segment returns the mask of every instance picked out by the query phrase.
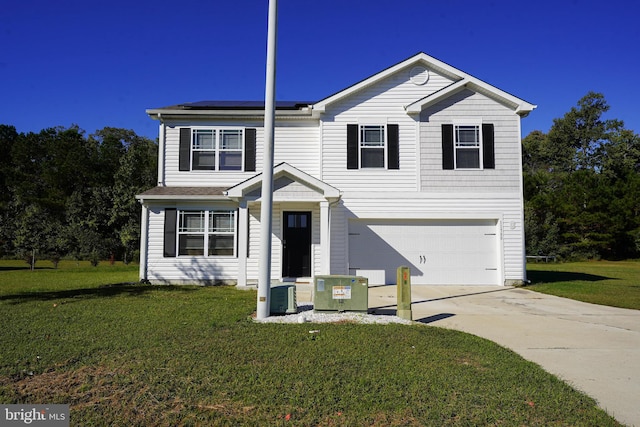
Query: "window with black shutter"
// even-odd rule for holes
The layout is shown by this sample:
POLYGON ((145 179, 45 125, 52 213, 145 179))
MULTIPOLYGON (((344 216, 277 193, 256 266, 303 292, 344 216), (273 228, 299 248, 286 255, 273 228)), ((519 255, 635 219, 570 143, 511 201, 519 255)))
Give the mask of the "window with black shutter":
POLYGON ((376 169, 399 169, 399 127, 397 124, 377 125, 365 125, 347 124, 347 169, 376 169))
POLYGON ((256 171, 256 128, 234 128, 200 127, 198 128, 180 128, 179 151, 179 171, 256 171))
POLYGON ((474 124, 444 124, 441 126, 442 132, 442 166, 444 170, 461 169, 495 169, 494 141, 494 129, 493 124, 484 124, 480 125, 474 124))

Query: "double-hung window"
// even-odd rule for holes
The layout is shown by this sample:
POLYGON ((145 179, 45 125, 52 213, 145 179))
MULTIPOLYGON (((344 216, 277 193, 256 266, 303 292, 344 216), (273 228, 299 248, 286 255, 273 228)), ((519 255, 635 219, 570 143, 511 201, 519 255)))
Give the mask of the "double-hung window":
POLYGON ((178 255, 185 256, 234 256, 236 244, 236 214, 234 210, 205 210, 203 211, 179 211, 178 218, 178 255))
POLYGON ((360 125, 360 132, 359 144, 360 150, 360 168, 385 168, 385 146, 385 125, 360 125))
POLYGON ((193 129, 192 150, 192 170, 216 170, 216 140, 217 134, 215 130, 207 129, 193 129))
POLYGON ((209 216, 208 255, 234 255, 235 241, 235 211, 210 211, 209 216))
POLYGON ((389 123, 385 125, 361 124, 347 124, 346 145, 346 165, 347 169, 385 169, 392 170, 400 168, 399 124, 389 123))
POLYGON ((191 170, 237 171, 241 171, 243 164, 243 129, 192 129, 191 160, 191 170))
POLYGON ((242 141, 242 130, 236 129, 225 129, 220 130, 219 153, 220 160, 219 165, 219 170, 242 170, 242 154, 243 150, 242 141))
POLYGON ((204 127, 193 128, 185 127, 179 129, 179 147, 178 170, 186 172, 193 171, 242 171, 247 172, 256 170, 256 128, 240 128, 204 127))
POLYGON ((457 124, 441 124, 442 134, 442 165, 443 169, 448 170, 461 169, 459 170, 479 169, 484 170, 491 169, 495 169, 495 146, 494 125, 490 123, 480 123, 476 120, 458 122, 457 124))
POLYGON ((455 125, 454 133, 455 137, 455 159, 456 169, 476 169, 481 168, 481 158, 480 154, 481 148, 481 134, 479 125, 455 125))
POLYGON ((178 240, 179 255, 189 255, 193 256, 204 255, 205 227, 205 211, 179 211, 178 240))

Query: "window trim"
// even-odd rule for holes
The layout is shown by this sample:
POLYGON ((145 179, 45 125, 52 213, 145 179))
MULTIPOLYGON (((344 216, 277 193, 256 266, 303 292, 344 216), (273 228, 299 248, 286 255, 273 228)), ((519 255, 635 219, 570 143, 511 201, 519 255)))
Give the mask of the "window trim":
POLYGON ((452 124, 453 126, 453 169, 462 171, 466 170, 471 171, 484 169, 483 158, 484 149, 483 144, 483 137, 482 120, 464 119, 459 120, 454 120, 452 124), (465 147, 459 145, 458 137, 459 127, 476 127, 476 134, 478 138, 477 145, 470 147, 469 146, 465 147), (466 168, 458 166, 458 149, 465 150, 478 150, 478 167, 468 167, 466 168))
POLYGON ((388 170, 388 128, 386 124, 358 123, 358 169, 388 170), (381 147, 383 151, 383 166, 363 166, 363 150, 379 150, 381 147), (382 146, 368 146, 364 145, 365 141, 362 139, 365 134, 365 128, 378 128, 383 131, 382 146))
POLYGON ((242 127, 226 126, 197 126, 190 128, 189 163, 189 171, 199 173, 203 172, 208 173, 214 172, 231 173, 245 172, 246 152, 246 128, 242 127), (213 152, 215 160, 213 169, 197 168, 194 167, 194 152, 213 152), (232 151, 240 152, 241 156, 239 164, 239 169, 222 169, 220 163, 222 157, 220 153, 227 152, 234 152, 232 151), (196 140, 195 135, 200 131, 209 131, 213 132, 213 149, 207 149, 195 148, 194 144, 196 140), (239 137, 240 149, 232 149, 222 148, 222 136, 224 131, 240 131, 239 137))
POLYGON ((483 170, 483 139, 482 124, 481 122, 467 121, 453 122, 453 142, 454 170, 483 170), (478 167, 458 167, 458 149, 465 150, 477 150, 478 154, 478 167), (465 146, 461 145, 458 139, 459 135, 459 131, 461 127, 468 127, 466 128, 474 127, 477 138, 477 143, 473 146, 465 146))
POLYGON ((233 258, 237 257, 238 241, 238 218, 237 209, 219 208, 213 208, 211 209, 177 209, 176 232, 175 243, 176 241, 176 256, 182 258, 196 257, 215 258, 233 258), (210 254, 210 249, 209 245, 210 237, 215 235, 222 236, 233 236, 233 253, 222 255, 210 254), (193 255, 182 253, 182 248, 180 244, 181 236, 186 236, 188 235, 197 236, 202 236, 202 253, 193 255), (227 214, 231 216, 232 231, 215 231, 212 223, 213 215, 217 213, 220 214, 227 214), (202 228, 198 230, 184 230, 183 221, 185 214, 200 214, 202 219, 202 228))

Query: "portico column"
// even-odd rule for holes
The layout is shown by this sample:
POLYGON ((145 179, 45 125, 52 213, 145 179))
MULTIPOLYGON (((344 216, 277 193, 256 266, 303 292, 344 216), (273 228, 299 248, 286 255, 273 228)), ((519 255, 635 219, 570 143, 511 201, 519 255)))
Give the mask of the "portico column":
POLYGON ((141 281, 145 281, 149 278, 147 276, 148 268, 147 270, 148 233, 148 208, 143 202, 142 206, 141 217, 141 229, 140 248, 139 271, 139 277, 141 281))
POLYGON ((330 237, 330 218, 329 211, 330 207, 328 201, 320 201, 320 235, 321 257, 321 274, 326 275, 330 274, 330 244, 331 246, 330 237))
POLYGON ((237 286, 247 286, 247 261, 248 239, 248 209, 246 200, 241 200, 239 203, 238 218, 238 255, 237 253, 238 261, 238 269, 237 286))

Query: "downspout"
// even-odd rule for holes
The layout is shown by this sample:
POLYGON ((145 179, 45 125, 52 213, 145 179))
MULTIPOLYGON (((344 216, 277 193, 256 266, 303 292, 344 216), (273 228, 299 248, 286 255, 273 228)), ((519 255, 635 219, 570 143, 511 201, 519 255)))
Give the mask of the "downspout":
POLYGON ((160 122, 159 129, 158 154, 158 171, 157 180, 158 186, 165 186, 164 172, 165 150, 165 139, 166 125, 162 118, 161 113, 157 113, 157 117, 160 122))
POLYGON ((328 246, 328 258, 327 271, 322 274, 331 274, 331 259, 332 249, 331 251, 332 241, 331 237, 332 231, 332 225, 333 207, 339 203, 341 199, 342 194, 341 193, 337 199, 328 203, 328 240, 326 243, 328 246))
POLYGON ((139 276, 141 282, 147 282, 148 280, 147 252, 148 248, 147 244, 148 240, 148 209, 144 202, 144 200, 140 199, 140 202, 142 206, 141 219, 140 253, 139 268, 139 276))
POLYGON ((523 273, 522 275, 523 283, 527 283, 526 256, 526 243, 524 209, 524 180, 523 176, 522 145, 521 123, 522 117, 526 117, 528 113, 522 116, 518 113, 518 126, 519 144, 518 151, 520 167, 520 175, 519 179, 520 203, 521 223, 520 225, 521 229, 522 253, 522 265, 523 273))

